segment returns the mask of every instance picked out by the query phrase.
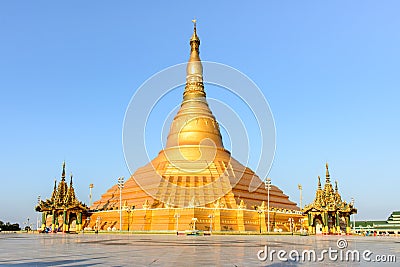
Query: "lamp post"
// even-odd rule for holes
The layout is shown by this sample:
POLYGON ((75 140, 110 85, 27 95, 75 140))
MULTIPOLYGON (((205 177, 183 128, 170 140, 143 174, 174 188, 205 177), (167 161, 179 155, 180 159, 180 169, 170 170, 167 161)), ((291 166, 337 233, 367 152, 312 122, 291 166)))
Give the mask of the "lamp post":
POLYGON ((89 183, 89 191, 90 189, 89 196, 89 207, 93 206, 92 205, 92 189, 94 186, 92 182, 90 185, 89 183))
POLYGON ((179 222, 180 214, 176 213, 174 216, 174 217, 176 220, 176 231, 178 235, 179 227, 179 222))
MULTIPOLYGON (((267 231, 269 234, 270 230, 270 195, 271 183, 271 179, 269 178, 267 178, 265 182, 265 188, 267 191, 267 231)), ((261 225, 260 226, 261 228, 261 225)))
POLYGON ((300 193, 300 210, 302 210, 302 185, 300 184, 298 184, 298 188, 300 193))
MULTIPOLYGON (((354 235, 356 233, 356 229, 354 228, 356 228, 356 224, 355 213, 353 215, 353 222, 354 220, 353 225, 353 229, 354 235)), ((354 208, 354 202, 355 202, 354 198, 351 198, 351 203, 354 208)))
MULTIPOLYGON (((37 226, 36 231, 40 230, 39 229, 39 218, 37 214, 37 226)), ((39 195, 37 199, 38 203, 39 206, 41 201, 41 196, 39 195)))
POLYGON ((207 217, 210 218, 210 235, 212 231, 212 226, 213 214, 211 214, 207 217))
POLYGON ((118 180, 118 186, 120 193, 119 209, 120 215, 120 233, 122 230, 122 190, 124 186, 124 177, 119 177, 118 180))

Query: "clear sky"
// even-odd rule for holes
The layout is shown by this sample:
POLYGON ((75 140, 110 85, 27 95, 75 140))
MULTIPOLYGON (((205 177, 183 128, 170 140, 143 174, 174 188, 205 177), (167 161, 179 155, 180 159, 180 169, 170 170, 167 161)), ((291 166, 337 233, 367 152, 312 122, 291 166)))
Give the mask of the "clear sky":
MULTIPOLYGON (((117 181, 118 176, 130 177, 122 151, 122 127, 125 111, 134 92, 150 76, 165 68, 188 59, 193 16, 198 19, 198 33, 201 40, 201 59, 230 65, 248 75, 261 89, 268 100, 275 118, 277 137, 277 147, 275 161, 269 176, 293 201, 299 202, 298 183, 303 184, 303 203, 310 203, 314 197, 318 175, 324 176, 324 163, 329 161, 332 180, 339 180, 339 188, 343 198, 348 201, 354 196, 359 219, 386 219, 392 210, 400 210, 399 178, 400 56, 400 3, 395 1, 252 1, 240 5, 225 1, 86 1, 0 1, 0 183, 0 220, 23 223, 27 217, 35 221, 37 215, 33 210, 39 194, 45 199, 51 196, 54 178, 60 179, 62 161, 66 161, 68 173, 73 172, 75 188, 79 199, 88 204, 89 184, 94 183, 93 195, 95 200, 117 181)), ((179 93, 174 106, 182 100, 179 93)))

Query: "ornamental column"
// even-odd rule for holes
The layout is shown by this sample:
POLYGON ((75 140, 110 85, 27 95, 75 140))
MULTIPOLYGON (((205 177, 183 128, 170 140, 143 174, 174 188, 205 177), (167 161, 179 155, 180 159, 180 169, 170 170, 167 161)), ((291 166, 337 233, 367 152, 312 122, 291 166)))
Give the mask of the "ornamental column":
POLYGON ((55 223, 56 231, 58 231, 59 227, 59 223, 58 214, 59 213, 55 212, 55 223))
POLYGON ((77 223, 76 230, 77 232, 81 231, 82 227, 82 212, 79 212, 77 216, 77 223))
POLYGON ((338 210, 336 213, 336 231, 339 235, 340 233, 340 218, 338 210))
POLYGON ((67 212, 65 209, 63 212, 63 224, 62 231, 65 232, 67 231, 67 222, 68 224, 67 219, 67 212))
POLYGON ((55 232, 56 222, 56 212, 54 209, 52 212, 52 231, 55 232))
POLYGON ((308 217, 308 231, 309 233, 313 233, 313 229, 312 224, 313 226, 313 219, 311 211, 310 213, 309 211, 307 215, 308 217))
POLYGON ((42 219, 41 230, 44 231, 46 227, 47 212, 42 212, 42 219))
POLYGON ((350 220, 350 215, 348 214, 346 214, 346 234, 350 234, 351 233, 350 220))
POLYGON ((323 234, 327 234, 329 233, 328 218, 328 214, 329 213, 325 212, 323 214, 323 221, 324 219, 323 225, 324 223, 323 230, 323 234))

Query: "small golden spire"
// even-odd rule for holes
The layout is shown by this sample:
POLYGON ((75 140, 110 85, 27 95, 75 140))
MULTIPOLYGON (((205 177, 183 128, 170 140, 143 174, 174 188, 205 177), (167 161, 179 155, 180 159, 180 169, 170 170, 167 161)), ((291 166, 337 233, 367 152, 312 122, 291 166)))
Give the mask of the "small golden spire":
POLYGON ((192 20, 194 28, 193 34, 191 40, 199 40, 198 36, 197 35, 197 20, 195 19, 192 20))
POLYGON ((66 166, 65 161, 63 161, 62 168, 62 176, 61 174, 62 181, 65 181, 65 164, 66 166))
POLYGON ((321 185, 320 176, 318 176, 318 189, 321 190, 322 189, 321 185))
POLYGON ((327 162, 326 164, 326 183, 330 183, 330 176, 328 167, 329 167, 327 162))
POLYGON ((195 19, 192 20, 192 21, 194 25, 194 30, 196 33, 196 24, 197 20, 195 19))
MULTIPOLYGON (((191 39, 190 38, 191 52, 197 51, 197 54, 199 54, 199 50, 200 40, 198 36, 197 35, 197 23, 196 25, 197 20, 195 19, 192 20, 192 21, 194 25, 193 33, 191 39)), ((198 59, 197 57, 196 61, 200 61, 199 57, 198 59)))
POLYGON ((335 190, 337 194, 338 192, 338 182, 336 179, 335 184, 335 190))
POLYGON ((187 71, 185 92, 184 93, 184 99, 187 99, 195 97, 205 97, 204 87, 203 80, 203 69, 201 61, 199 56, 200 52, 199 53, 200 40, 197 34, 196 19, 193 19, 194 27, 193 34, 190 40, 190 45, 191 49, 189 58, 186 70, 187 71))

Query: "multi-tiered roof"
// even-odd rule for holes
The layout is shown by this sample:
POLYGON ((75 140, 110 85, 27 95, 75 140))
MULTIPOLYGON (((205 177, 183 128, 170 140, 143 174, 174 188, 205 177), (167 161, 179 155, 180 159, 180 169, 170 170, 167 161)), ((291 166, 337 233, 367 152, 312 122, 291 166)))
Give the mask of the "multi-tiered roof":
POLYGON ((70 180, 70 184, 69 187, 65 179, 66 176, 65 171, 65 162, 63 162, 62 169, 61 180, 58 185, 56 179, 54 182, 54 188, 50 199, 43 200, 36 206, 35 210, 41 212, 45 211, 62 210, 87 210, 87 206, 83 203, 78 200, 75 194, 75 191, 73 185, 73 176, 71 173, 70 180))
POLYGON ((326 178, 323 190, 321 186, 320 176, 318 176, 318 185, 315 198, 313 202, 302 209, 303 213, 307 213, 311 211, 316 212, 336 212, 338 211, 344 213, 351 213, 349 214, 357 213, 357 209, 354 208, 353 203, 347 203, 346 201, 342 201, 341 196, 338 189, 338 184, 335 180, 335 188, 334 190, 330 180, 330 176, 328 167, 328 163, 326 163, 326 178))

